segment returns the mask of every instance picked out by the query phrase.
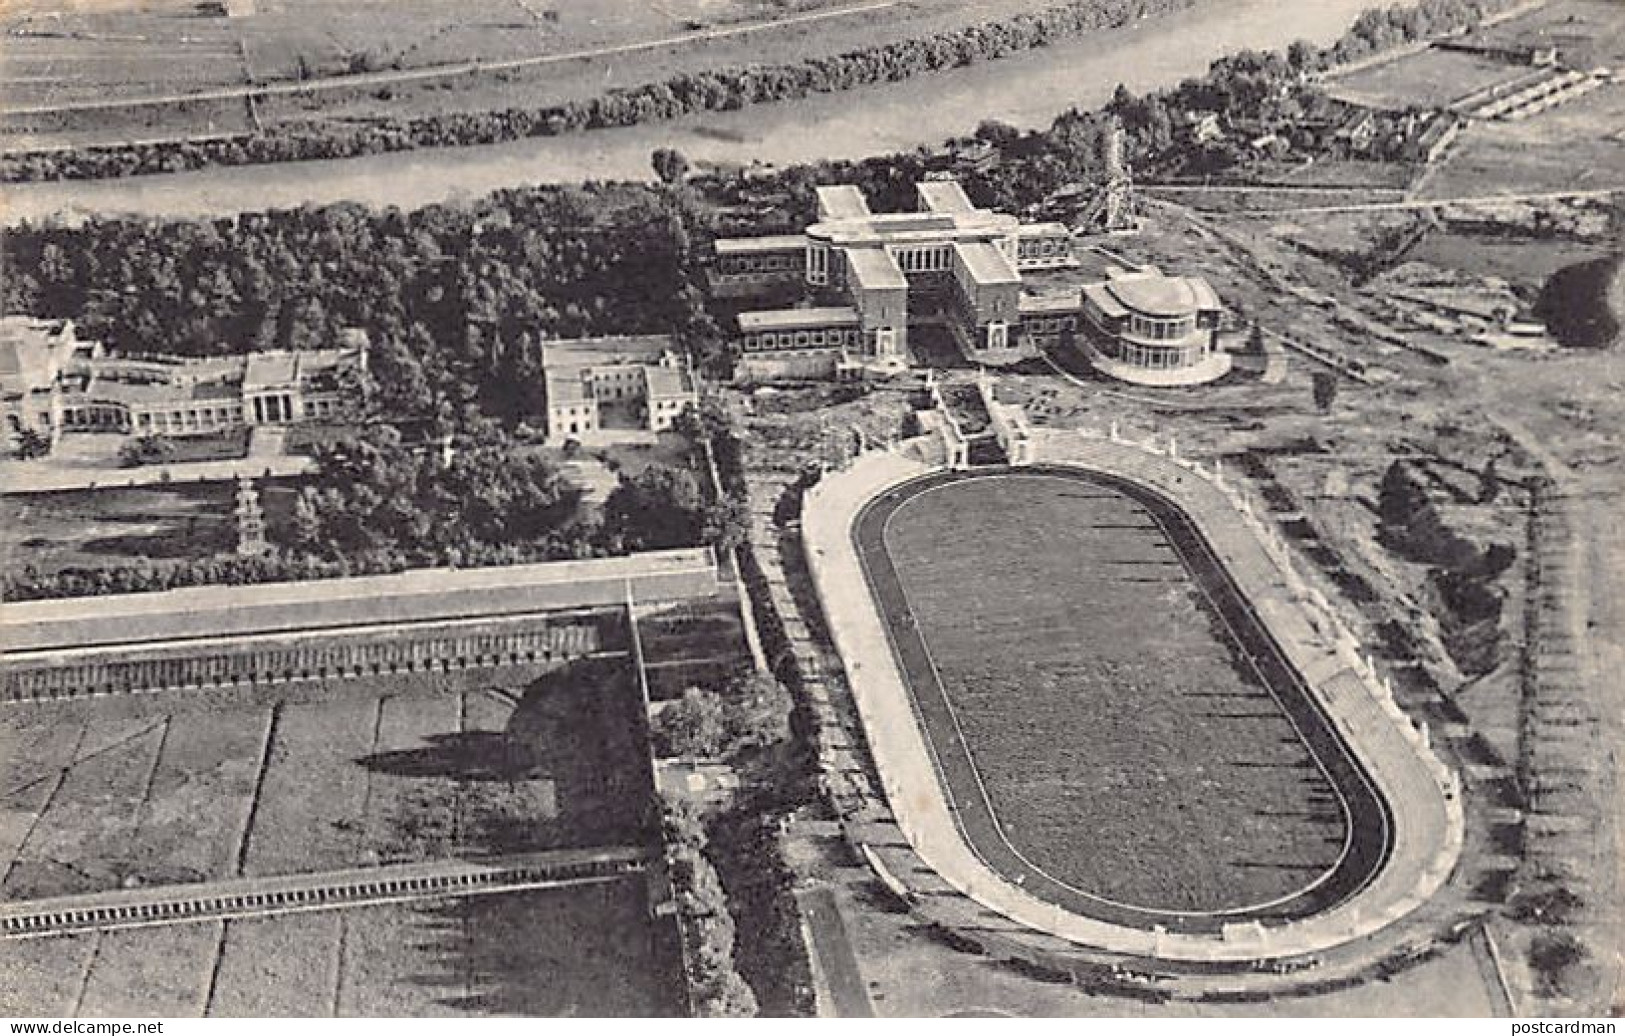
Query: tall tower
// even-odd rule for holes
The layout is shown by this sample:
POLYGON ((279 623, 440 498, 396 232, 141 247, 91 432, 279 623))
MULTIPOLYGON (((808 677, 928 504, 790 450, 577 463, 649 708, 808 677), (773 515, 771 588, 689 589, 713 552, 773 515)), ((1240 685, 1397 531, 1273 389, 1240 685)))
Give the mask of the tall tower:
POLYGON ((246 476, 239 476, 236 500, 236 514, 238 529, 237 553, 241 556, 257 556, 265 553, 269 548, 266 536, 265 520, 257 491, 246 476))
POLYGON ((1101 136, 1100 152, 1103 180, 1101 188, 1092 201, 1077 229, 1086 232, 1106 232, 1131 229, 1136 225, 1134 216, 1132 175, 1125 157, 1124 130, 1119 120, 1113 116, 1101 136))

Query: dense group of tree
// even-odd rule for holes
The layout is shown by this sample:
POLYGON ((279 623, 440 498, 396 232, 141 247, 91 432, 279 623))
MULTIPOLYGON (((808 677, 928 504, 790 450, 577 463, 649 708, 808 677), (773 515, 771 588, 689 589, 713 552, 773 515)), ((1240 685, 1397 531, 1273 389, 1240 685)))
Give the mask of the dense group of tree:
POLYGON ((789 737, 792 702, 787 690, 769 673, 751 673, 733 679, 720 689, 696 686, 686 689, 682 697, 663 706, 651 721, 651 733, 656 751, 660 756, 736 760, 747 752, 776 745, 789 737))
POLYGON ((653 465, 634 478, 625 475, 598 516, 579 508, 580 491, 564 482, 557 468, 528 445, 506 436, 496 424, 464 430, 446 450, 435 443, 408 445, 395 427, 380 422, 318 449, 319 467, 299 492, 288 520, 271 524, 272 553, 256 557, 201 558, 178 563, 75 567, 45 573, 29 565, 4 575, 0 596, 12 600, 143 592, 212 584, 237 585, 386 573, 427 566, 475 567, 606 556, 630 551, 711 543, 728 550, 742 533, 738 500, 707 498, 688 469, 653 465), (627 533, 633 525, 661 534, 658 540, 627 533), (637 501, 637 516, 610 503, 637 501))
MULTIPOLYGON (((1391 464, 1380 483, 1378 505, 1378 541, 1403 558, 1429 566, 1426 585, 1432 612, 1438 621, 1441 642, 1460 671, 1473 677, 1490 672, 1500 663, 1503 634, 1501 623, 1507 592, 1497 581, 1516 559, 1516 548, 1504 543, 1478 545, 1449 526, 1421 472, 1413 465, 1401 459, 1391 464)), ((1491 471, 1483 481, 1483 487, 1498 486, 1491 471)), ((1491 496, 1481 487, 1480 503, 1491 496)))
POLYGON ((735 969, 734 956, 736 926, 721 880, 707 853, 709 838, 702 818, 684 802, 668 802, 664 811, 664 831, 674 893, 683 919, 683 954, 689 982, 692 1012, 695 1017, 755 1017, 759 1007, 750 987, 735 969))
POLYGON ((699 111, 716 111, 905 79, 918 74, 1004 57, 1074 35, 1123 25, 1158 12, 1189 6, 1190 0, 1066 0, 1040 11, 945 32, 796 62, 683 73, 666 80, 542 108, 384 118, 363 122, 283 123, 257 134, 228 139, 9 155, 0 161, 0 182, 112 177, 204 167, 347 157, 421 148, 489 143, 664 120, 699 111))
POLYGON ((1564 346, 1579 348, 1606 348, 1625 341, 1625 252, 1567 266, 1554 272, 1543 286, 1535 307, 1535 313, 1546 325, 1553 336, 1564 346))
POLYGON ((344 327, 367 332, 378 407, 389 416, 452 419, 470 403, 503 420, 534 412, 539 404, 541 347, 548 338, 676 331, 683 345, 713 361, 725 352, 690 271, 691 236, 705 221, 683 190, 590 185, 505 192, 472 205, 376 212, 351 204, 262 212, 204 223, 93 219, 73 228, 21 226, 8 233, 4 311, 76 319, 83 333, 124 354, 216 355, 277 348, 309 349, 333 344, 344 327))
POLYGON ((287 537, 289 548, 324 559, 363 558, 382 552, 411 565, 460 565, 469 554, 479 557, 508 546, 534 558, 581 557, 598 553, 595 535, 577 519, 581 491, 565 483, 553 463, 511 441, 493 427, 484 434, 461 436, 455 448, 410 447, 393 425, 376 424, 316 449, 317 472, 295 501, 287 537))
POLYGON ((1218 175, 1241 159, 1246 142, 1235 137, 1201 142, 1181 133, 1187 115, 1212 113, 1228 126, 1245 126, 1258 135, 1274 131, 1297 149, 1314 151, 1321 146, 1320 126, 1343 112, 1314 82, 1314 74, 1407 43, 1463 30, 1513 5, 1517 0, 1426 0, 1416 7, 1375 8, 1365 11, 1339 40, 1324 49, 1301 39, 1282 51, 1244 50, 1215 60, 1203 76, 1187 78, 1175 86, 1139 97, 1121 86, 1103 111, 1070 110, 1057 118, 1048 131, 1025 135, 987 125, 979 135, 1000 147, 1002 153, 1022 159, 1016 168, 989 172, 989 195, 1011 204, 1030 204, 1066 183, 1098 177, 1098 140, 1111 119, 1124 127, 1127 157, 1141 177, 1218 175))

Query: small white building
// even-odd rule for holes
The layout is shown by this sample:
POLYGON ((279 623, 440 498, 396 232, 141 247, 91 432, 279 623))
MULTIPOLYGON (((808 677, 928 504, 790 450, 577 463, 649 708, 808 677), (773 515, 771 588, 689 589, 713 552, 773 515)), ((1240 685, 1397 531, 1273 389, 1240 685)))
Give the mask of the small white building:
POLYGON ((543 355, 548 439, 559 440, 623 431, 662 432, 670 429, 679 415, 699 401, 694 379, 667 336, 621 336, 561 341, 545 345, 543 355))

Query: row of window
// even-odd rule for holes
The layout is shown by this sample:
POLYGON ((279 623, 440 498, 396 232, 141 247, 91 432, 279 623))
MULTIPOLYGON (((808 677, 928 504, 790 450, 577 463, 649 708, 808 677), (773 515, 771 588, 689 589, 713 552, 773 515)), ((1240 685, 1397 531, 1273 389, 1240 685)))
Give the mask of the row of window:
POLYGON ((1187 368, 1201 363, 1206 357, 1208 351, 1204 345, 1199 345, 1175 348, 1148 346, 1124 339, 1115 339, 1101 350, 1108 356, 1129 365, 1148 370, 1169 370, 1187 368))
POLYGON ((744 351, 767 351, 800 348, 833 348, 845 346, 857 346, 861 340, 861 329, 854 327, 848 327, 748 334, 742 337, 741 344, 744 351))
POLYGON ((1127 331, 1139 338, 1157 341, 1171 341, 1185 338, 1195 330, 1195 316, 1170 319, 1149 318, 1138 314, 1132 314, 1128 322, 1127 331))
POLYGON ((1051 258, 1072 258, 1072 249, 1070 239, 1058 236, 1054 237, 1022 237, 1018 239, 1018 257, 1022 259, 1051 258))
POLYGON ((781 253, 758 253, 723 257, 719 264, 722 273, 731 275, 762 272, 800 272, 806 263, 802 252, 781 253))
POLYGON ((1044 317, 1028 316, 1022 318, 1021 327, 1024 333, 1042 335, 1057 335, 1065 331, 1077 331, 1077 319, 1073 315, 1044 317))
POLYGON ((894 247, 889 250, 894 260, 905 273, 928 271, 946 271, 952 266, 952 247, 947 245, 936 246, 894 247))

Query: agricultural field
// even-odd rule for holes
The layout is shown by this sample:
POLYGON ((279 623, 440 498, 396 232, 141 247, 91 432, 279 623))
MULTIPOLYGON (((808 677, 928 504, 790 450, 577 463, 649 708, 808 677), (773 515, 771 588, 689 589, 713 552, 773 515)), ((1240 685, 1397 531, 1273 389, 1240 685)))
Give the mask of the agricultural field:
POLYGON ((1544 239, 1501 238, 1443 230, 1429 233, 1419 244, 1406 253, 1406 261, 1424 263, 1437 268, 1456 271, 1468 277, 1500 279, 1533 297, 1549 277, 1558 270, 1574 264, 1603 257, 1608 252, 1604 245, 1556 238, 1544 239))
POLYGON ((1420 192, 1425 198, 1476 197, 1507 193, 1625 189, 1625 83, 1614 82, 1531 118, 1519 121, 1483 123, 1470 126, 1462 135, 1449 159, 1427 179, 1420 192))
POLYGON ((14 899, 150 885, 604 844, 623 844, 642 836, 648 793, 637 696, 623 657, 551 667, 525 666, 450 674, 422 674, 298 685, 14 706, 0 712, 0 852, 5 863, 0 895, 14 899))
MULTIPOLYGON (((917 624, 934 671, 1004 838, 1029 867, 1079 892, 1138 908, 1179 913, 1234 909, 1292 896, 1337 865, 1348 828, 1336 791, 1270 692, 1246 663, 1150 514, 1132 500, 1100 485, 1067 478, 1014 476, 952 482, 904 502, 885 524, 884 543, 907 603, 905 617, 888 607, 893 623, 917 624)), ((931 679, 910 665, 911 680, 931 679)))
POLYGON ((1512 80, 1528 70, 1502 61, 1469 53, 1437 49, 1430 49, 1395 60, 1384 62, 1337 78, 1329 91, 1334 97, 1367 106, 1396 110, 1414 107, 1441 108, 1464 96, 1499 83, 1512 80))
POLYGON ((1514 47, 1554 46, 1558 48, 1560 61, 1571 67, 1586 69, 1600 67, 1618 69, 1625 67, 1625 10, 1613 0, 1553 0, 1528 13, 1474 34, 1473 41, 1498 46, 1514 47))
POLYGON ((365 119, 545 106, 706 69, 790 61, 949 30, 1030 10, 1031 0, 967 0, 927 5, 895 0, 601 0, 343 0, 256 0, 253 14, 234 18, 203 14, 192 0, 86 6, 62 12, 38 0, 9 5, 0 26, 6 34, 7 66, 0 73, 0 148, 24 150, 218 136, 282 122, 365 119), (243 97, 252 87, 323 80, 322 90, 265 95, 250 107, 243 97), (71 110, 88 102, 141 99, 157 102, 132 108, 71 110), (185 95, 211 91, 227 94, 178 104, 185 95), (516 65, 470 72, 469 63, 516 65))
POLYGON ((94 567, 133 563, 139 559, 164 560, 191 559, 229 552, 235 548, 234 489, 228 484, 190 484, 159 487, 102 489, 86 491, 0 496, 0 562, 8 572, 19 573, 30 566, 43 573, 77 566, 94 567))
POLYGON ((597 885, 228 921, 199 923, 0 943, 0 969, 9 979, 0 990, 0 1011, 13 1016, 303 1017, 528 1015, 533 1016, 668 1016, 677 1013, 677 969, 655 934, 641 877, 597 885))

